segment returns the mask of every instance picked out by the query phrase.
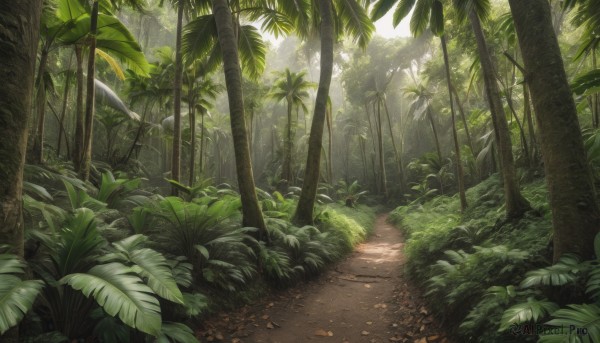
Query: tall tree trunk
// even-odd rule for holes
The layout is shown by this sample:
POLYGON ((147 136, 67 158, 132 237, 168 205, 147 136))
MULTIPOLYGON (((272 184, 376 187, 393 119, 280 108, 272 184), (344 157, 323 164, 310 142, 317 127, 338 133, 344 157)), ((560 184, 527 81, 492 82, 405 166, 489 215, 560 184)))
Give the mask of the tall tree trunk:
POLYGON ((436 125, 433 116, 433 114, 430 107, 428 106, 426 112, 427 110, 427 116, 429 120, 431 126, 437 153, 439 160, 440 164, 441 163, 443 162, 443 158, 439 141, 439 138, 436 125))
POLYGON ((84 124, 83 101, 83 89, 84 85, 83 64, 83 47, 79 45, 75 45, 75 51, 77 64, 76 79, 77 83, 76 106, 76 119, 72 155, 72 160, 75 171, 79 172, 81 166, 82 152, 84 141, 84 124))
POLYGON ((303 225, 308 225, 313 224, 313 213, 320 173, 320 163, 323 131, 333 67, 333 49, 334 45, 333 16, 332 5, 331 0, 322 0, 318 2, 321 20, 321 44, 320 77, 310 134, 305 174, 302 190, 293 220, 296 224, 303 225))
POLYGON ((199 171, 202 176, 204 173, 204 163, 203 165, 204 158, 204 144, 205 124, 205 114, 206 114, 204 109, 202 109, 201 112, 201 126, 200 130, 201 130, 200 138, 200 142, 199 163, 199 171))
POLYGON ((376 119, 377 123, 378 145, 379 159, 379 168, 381 176, 380 179, 380 188, 382 192, 386 199, 388 198, 387 179, 385 167, 384 153, 383 144, 383 133, 381 113, 381 101, 377 100, 377 115, 376 119))
POLYGON ((87 71, 87 87, 86 100, 85 123, 85 137, 83 155, 81 163, 82 165, 79 171, 82 180, 87 181, 89 178, 92 155, 93 129, 95 106, 95 85, 94 81, 95 77, 95 60, 96 38, 97 31, 98 9, 99 4, 97 0, 95 0, 93 4, 91 18, 89 51, 87 71))
MULTIPOLYGON (((0 20, 2 28, 0 32, 0 66, 0 79, 2 83, 0 90, 0 172, 0 244, 5 244, 11 246, 11 252, 23 256, 24 232, 22 210, 22 203, 23 171, 25 159, 28 130, 28 121, 31 114, 31 100, 33 96, 36 56, 38 41, 40 16, 42 4, 42 0, 30 0, 28 1, 10 1, 0 2, 0 20)), ((3 341, 16 341, 17 337, 8 337, 4 336, 3 341)))
POLYGON ((549 191, 554 231, 553 241, 555 263, 564 253, 575 253, 585 259, 591 259, 594 254, 594 239, 600 228, 600 214, 592 177, 588 166, 575 105, 566 75, 560 50, 552 25, 550 8, 547 0, 509 0, 522 53, 538 125, 547 183, 549 191))
POLYGON ((451 84, 453 94, 457 105, 458 105, 459 111, 463 125, 470 149, 472 153, 474 160, 476 160, 477 156, 471 136, 469 128, 467 123, 466 116, 463 106, 457 91, 455 87, 451 84))
POLYGON ((291 170, 292 139, 292 119, 293 105, 291 97, 288 96, 286 99, 287 103, 287 119, 285 136, 284 143, 283 161, 281 179, 279 185, 279 189, 282 193, 287 191, 288 186, 290 186, 292 181, 291 170))
POLYGON ((504 188, 506 208, 506 213, 508 218, 520 218, 530 207, 528 201, 521 195, 513 159, 511 138, 497 84, 495 68, 492 61, 478 16, 472 9, 469 17, 475 36, 484 78, 486 92, 491 111, 500 163, 504 184, 504 188))
POLYGON ((403 195, 406 190, 406 182, 404 174, 403 165, 401 157, 401 151, 399 152, 396 144, 395 139, 393 132, 391 120, 386 100, 383 100, 383 103, 387 119, 390 135, 394 152, 400 184, 400 190, 403 195))
POLYGON ((331 103, 329 100, 326 113, 326 121, 328 132, 328 146, 327 161, 328 159, 327 167, 328 165, 327 172, 328 178, 331 183, 333 183, 333 176, 332 157, 333 137, 332 116, 332 112, 331 103))
POLYGON ((458 137, 456 125, 456 118, 452 93, 452 86, 448 55, 445 34, 440 37, 442 47, 445 69, 451 113, 452 129, 454 145, 456 157, 457 178, 458 180, 459 195, 461 206, 461 211, 464 212, 468 205, 465 192, 464 175, 460 151, 460 146, 458 141, 458 137))
POLYGON ((530 99, 529 85, 524 81, 523 87, 523 91, 524 111, 527 122, 528 128, 529 139, 531 148, 531 153, 530 160, 534 163, 538 162, 537 156, 537 151, 538 147, 537 144, 537 140, 535 136, 535 130, 533 121, 531 108, 530 99))
POLYGON ((45 115, 46 105, 46 90, 45 77, 49 48, 47 42, 42 49, 41 54, 36 83, 37 87, 36 101, 37 115, 37 127, 33 142, 33 146, 31 152, 32 153, 31 160, 36 163, 39 164, 43 163, 44 157, 43 155, 44 143, 45 115))
POLYGON ((66 132, 64 128, 64 119, 66 115, 67 105, 70 86, 71 78, 71 70, 72 60, 73 54, 71 54, 69 60, 67 68, 67 74, 65 82, 63 98, 61 113, 59 121, 59 129, 57 145, 57 151, 56 153, 57 157, 60 157, 61 148, 62 144, 62 139, 63 135, 64 135, 67 152, 67 157, 69 154, 69 149, 68 140, 66 132))
MULTIPOLYGON (((190 100, 189 111, 190 139, 190 146, 189 169, 189 187, 193 186, 195 179, 196 143, 196 127, 195 106, 194 101, 190 100)), ((192 91, 193 87, 190 87, 190 94, 188 95, 189 99, 193 99, 192 91)))
POLYGON ((371 139, 371 143, 373 150, 372 157, 371 159, 373 163, 372 164, 373 184, 376 186, 372 188, 374 188, 377 193, 381 192, 380 188, 379 187, 380 183, 378 181, 378 175, 376 171, 375 162, 374 164, 373 160, 377 154, 376 150, 375 135, 370 117, 369 108, 367 103, 365 101, 365 111, 366 117, 368 122, 370 135, 373 139, 371 139))
POLYGON ((243 226, 259 228, 259 238, 267 238, 266 227, 256 193, 245 120, 242 87, 241 70, 238 57, 237 40, 234 31, 231 12, 227 0, 212 0, 213 12, 215 18, 219 40, 223 58, 225 78, 229 102, 231 129, 233 139, 238 185, 241 197, 243 217, 243 226))
MULTIPOLYGON (((182 82, 183 75, 182 42, 182 31, 184 6, 185 2, 182 0, 178 0, 178 11, 176 33, 176 50, 175 71, 173 95, 174 107, 174 119, 173 140, 171 166, 171 180, 180 181, 181 153, 181 104, 182 82)), ((171 195, 177 195, 178 191, 177 187, 173 185, 171 189, 171 195)))

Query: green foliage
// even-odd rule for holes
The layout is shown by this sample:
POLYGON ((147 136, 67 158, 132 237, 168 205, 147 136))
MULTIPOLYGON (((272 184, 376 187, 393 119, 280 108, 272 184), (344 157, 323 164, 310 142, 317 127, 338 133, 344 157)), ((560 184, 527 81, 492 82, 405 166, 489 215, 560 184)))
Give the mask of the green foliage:
POLYGON ((23 280, 17 275, 23 275, 26 267, 26 264, 16 256, 11 254, 0 254, 0 336, 5 333, 8 329, 18 324, 23 318, 26 313, 31 309, 36 298, 40 292, 43 286, 43 282, 39 280, 23 280))
POLYGON ((484 342, 509 342, 515 339, 497 332, 505 309, 520 302, 526 302, 526 298, 543 299, 538 290, 497 285, 510 285, 530 270, 546 262, 546 247, 549 241, 551 224, 547 204, 547 193, 541 180, 524 186, 524 195, 543 216, 532 214, 517 222, 504 222, 502 187, 497 177, 493 176, 467 191, 467 199, 471 205, 461 216, 458 197, 439 196, 421 204, 416 202, 395 209, 389 219, 400 226, 407 234, 405 250, 408 259, 406 267, 409 274, 427 287, 428 300, 433 310, 441 314, 457 328, 455 333, 466 340, 484 342))
POLYGON ((532 297, 529 297, 526 302, 519 303, 507 309, 502 316, 500 330, 501 331, 507 330, 512 324, 520 324, 532 321, 536 322, 540 319, 555 311, 559 308, 556 303, 546 300, 538 300, 532 297))
POLYGON ((542 343, 573 342, 596 342, 600 341, 600 307, 595 304, 583 304, 581 305, 569 305, 568 308, 559 309, 553 313, 553 319, 545 324, 549 325, 569 328, 568 335, 543 335, 538 342, 542 343), (580 330, 585 329, 585 334, 577 331, 578 328, 580 330), (572 326, 576 329, 571 330, 572 326))

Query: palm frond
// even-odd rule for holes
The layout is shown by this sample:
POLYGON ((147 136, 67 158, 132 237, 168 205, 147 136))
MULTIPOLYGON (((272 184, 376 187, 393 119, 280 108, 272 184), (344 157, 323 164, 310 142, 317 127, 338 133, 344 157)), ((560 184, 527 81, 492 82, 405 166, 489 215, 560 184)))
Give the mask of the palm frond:
POLYGON ((86 273, 69 274, 61 279, 60 283, 69 285, 75 289, 80 291, 87 297, 92 296, 108 315, 114 316, 118 315, 123 322, 131 327, 154 336, 159 336, 161 331, 161 325, 160 306, 151 289, 143 283, 141 279, 134 274, 133 270, 120 263, 111 263, 103 265, 98 265, 92 268, 86 273))

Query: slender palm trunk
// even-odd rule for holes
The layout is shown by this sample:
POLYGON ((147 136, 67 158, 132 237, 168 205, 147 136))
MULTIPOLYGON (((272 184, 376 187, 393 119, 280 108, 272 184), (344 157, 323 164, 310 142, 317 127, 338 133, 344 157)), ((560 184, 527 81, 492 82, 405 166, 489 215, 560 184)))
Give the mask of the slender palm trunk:
POLYGON ((451 85, 455 100, 458 107, 461 118, 469 146, 473 156, 474 160, 476 160, 477 155, 474 146, 473 141, 471 137, 470 130, 467 123, 466 116, 463 105, 461 101, 457 91, 453 84, 451 85))
POLYGON ((94 81, 95 77, 95 61, 96 39, 97 30, 98 10, 99 4, 97 0, 93 4, 91 18, 89 51, 87 71, 87 87, 86 100, 85 123, 85 135, 83 155, 79 172, 82 180, 87 181, 89 178, 92 155, 93 127, 95 108, 95 85, 94 81))
POLYGON ((481 25, 476 13, 472 10, 469 14, 469 18, 475 35, 476 40, 485 83, 485 87, 494 126, 497 146, 504 184, 504 188, 506 208, 506 213, 509 218, 520 218, 530 207, 528 201, 521 195, 517 178, 512 151, 512 145, 509 131, 500 96, 496 79, 496 73, 487 45, 481 25))
MULTIPOLYGON (((23 179, 23 171, 26 151, 28 128, 28 121, 31 114, 31 100, 33 96, 36 56, 38 41, 40 16, 42 5, 42 0, 29 0, 31 1, 0 2, 0 21, 2 25, 0 32, 0 66, 0 79, 2 83, 0 90, 0 135, 0 195, 0 244, 10 245, 11 252, 23 256, 24 233, 22 209, 23 203, 22 195, 23 179)), ((18 330, 5 334, 2 340, 8 342, 16 342, 18 338, 18 330)))
POLYGON ((587 162, 575 105, 565 71, 560 49, 552 26, 550 7, 546 0, 509 0, 522 53, 538 125, 547 183, 549 191, 554 231, 553 243, 555 263, 564 253, 574 253, 587 260, 594 256, 594 239, 600 228, 600 214, 592 177, 587 162))
POLYGON ((268 238, 265 224, 261 209, 256 193, 245 120, 242 87, 241 71, 237 46, 237 38, 234 31, 231 12, 227 0, 212 0, 212 4, 223 58, 225 78, 228 95, 230 114, 231 130, 233 138, 238 185, 241 197, 243 217, 243 225, 258 228, 260 238, 268 238))
POLYGON ((464 176, 464 172, 461 159, 460 146, 458 140, 458 135, 456 125, 456 118, 452 93, 452 85, 450 72, 449 61, 445 36, 444 34, 440 37, 443 53, 444 61, 447 84, 450 103, 452 127, 453 138, 456 157, 457 178, 458 180, 459 195, 461 206, 461 210, 463 213, 468 206, 465 191, 464 176))
POLYGON ((381 112, 381 103, 378 99, 377 104, 377 115, 376 119, 377 123, 378 146, 379 156, 379 168, 381 176, 380 181, 380 188, 382 192, 386 199, 388 198, 387 179, 385 165, 383 141, 383 134, 381 112))
POLYGON ((284 192, 287 191, 287 187, 291 185, 292 180, 291 169, 292 139, 292 119, 293 105, 292 100, 289 95, 286 100, 287 100, 287 116, 286 131, 284 145, 284 152, 282 170, 281 178, 279 186, 280 191, 284 192))
POLYGON ((83 101, 84 76, 83 73, 83 47, 79 45, 75 46, 75 50, 77 65, 76 78, 77 83, 76 106, 76 112, 75 117, 76 117, 73 147, 72 156, 72 160, 75 171, 79 172, 81 166, 82 152, 84 141, 84 124, 83 101))
MULTIPOLYGON (((176 49, 175 72, 173 95, 174 107, 174 119, 173 140, 171 166, 171 180, 180 181, 181 155, 181 101, 183 70, 183 64, 181 48, 182 42, 182 29, 183 23, 184 1, 180 0, 178 2, 178 10, 176 34, 176 49)), ((171 187, 171 195, 178 195, 178 189, 174 186, 171 187)))
POLYGON ((193 87, 190 87, 190 91, 188 96, 189 102, 189 112, 190 138, 190 145, 189 168, 189 186, 193 186, 195 180, 196 146, 196 121, 195 104, 193 98, 192 91, 193 87))
POLYGON ((331 104, 328 104, 327 108, 326 117, 326 121, 328 132, 328 149, 327 160, 328 160, 327 167, 328 165, 327 172, 329 181, 333 183, 333 175, 332 158, 333 136, 332 117, 332 113, 331 104))
POLYGON ((42 49, 37 77, 37 93, 36 97, 37 117, 37 127, 31 152, 32 154, 31 160, 38 164, 43 163, 44 158, 43 154, 44 146, 45 113, 46 107, 46 93, 45 76, 49 50, 49 48, 46 43, 42 49))
POLYGON ((537 153, 538 148, 537 145, 537 140, 535 134, 535 129, 533 121, 532 111, 531 107, 529 87, 526 81, 523 85, 523 92, 524 112, 527 122, 529 139, 531 148, 531 154, 530 159, 534 164, 538 162, 537 153))
POLYGON ((431 126, 437 153, 440 163, 442 163, 443 159, 443 157, 441 151, 437 129, 430 106, 428 106, 426 112, 427 110, 427 116, 431 126))
POLYGON ((65 81, 63 99, 61 113, 59 121, 59 129, 57 145, 57 157, 60 157, 62 143, 62 139, 63 135, 64 135, 67 152, 67 157, 69 154, 68 137, 67 139, 66 130, 64 130, 64 119, 66 115, 67 106, 69 91, 70 90, 71 76, 70 68, 71 68, 73 54, 71 54, 69 59, 67 75, 65 81))
POLYGON ((407 190, 405 177, 404 174, 403 165, 401 155, 402 152, 398 150, 393 132, 391 120, 386 100, 383 100, 383 103, 388 123, 389 130, 393 148, 396 162, 397 166, 398 175, 400 183, 400 194, 404 194, 407 190))
POLYGON ((200 131, 201 129, 200 136, 200 141, 199 162, 199 171, 202 176, 204 172, 204 167, 203 163, 204 157, 203 159, 204 153, 204 144, 205 124, 205 111, 203 108, 201 111, 201 124, 200 131))
POLYGON ((334 44, 333 17, 332 5, 331 0, 320 0, 319 7, 321 19, 321 60, 320 79, 315 104, 315 108, 311 127, 305 173, 302 190, 293 220, 296 224, 305 225, 313 224, 313 214, 320 174, 320 167, 322 140, 328 98, 333 69, 333 48, 334 44))

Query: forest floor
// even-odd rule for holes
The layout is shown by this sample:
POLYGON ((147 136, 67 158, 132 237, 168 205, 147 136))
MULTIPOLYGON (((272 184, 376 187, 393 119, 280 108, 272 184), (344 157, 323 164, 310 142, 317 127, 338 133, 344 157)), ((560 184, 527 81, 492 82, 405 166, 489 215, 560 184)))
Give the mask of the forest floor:
POLYGON ((228 313, 221 313, 204 322, 199 334, 202 342, 262 343, 345 342, 349 343, 362 342, 368 343, 393 342, 425 343, 429 342, 450 343, 424 304, 421 290, 411 284, 404 274, 403 238, 401 232, 386 222, 387 215, 381 215, 377 217, 372 236, 345 259, 332 267, 316 280, 271 295, 255 303, 228 313))

